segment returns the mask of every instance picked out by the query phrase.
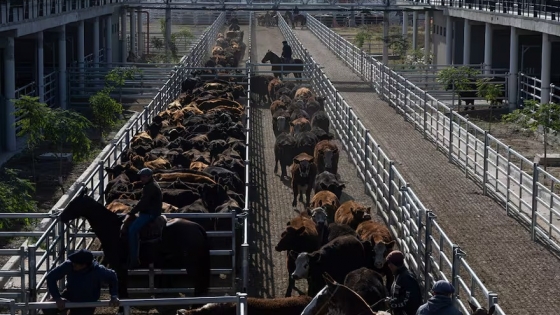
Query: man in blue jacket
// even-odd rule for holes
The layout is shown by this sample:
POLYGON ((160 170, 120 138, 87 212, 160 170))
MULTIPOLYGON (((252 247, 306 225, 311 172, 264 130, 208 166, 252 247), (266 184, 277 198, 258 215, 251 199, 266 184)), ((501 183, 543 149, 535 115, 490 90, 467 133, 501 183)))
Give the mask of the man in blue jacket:
POLYGON ((452 295, 454 292, 454 288, 452 284, 444 280, 439 280, 434 284, 432 288, 432 292, 433 296, 424 304, 417 311, 416 315, 463 315, 461 311, 456 308, 453 303, 452 295))
MULTIPOLYGON (((49 272, 46 277, 48 291, 51 296, 51 301, 55 301, 58 309, 43 309, 44 315, 54 315, 61 311, 66 310, 66 301, 73 302, 94 302, 99 300, 101 291, 101 287, 103 283, 109 284, 110 294, 111 295, 110 306, 116 307, 120 304, 117 297, 118 291, 118 280, 115 272, 99 264, 94 258, 92 253, 84 248, 70 255, 66 261, 49 272), (62 279, 66 276, 67 282, 66 288, 61 294, 56 282, 62 279)), ((95 312, 95 308, 75 308, 70 310, 70 315, 91 315, 95 312)))

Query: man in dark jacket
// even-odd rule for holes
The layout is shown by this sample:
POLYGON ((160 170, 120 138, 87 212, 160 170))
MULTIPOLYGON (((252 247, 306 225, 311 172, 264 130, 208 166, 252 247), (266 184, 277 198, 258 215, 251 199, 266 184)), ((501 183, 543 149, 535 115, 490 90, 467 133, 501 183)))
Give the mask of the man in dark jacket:
POLYGON ((292 50, 291 46, 289 46, 287 41, 283 41, 282 43, 283 45, 282 51, 282 55, 281 55, 284 59, 286 64, 287 63, 292 63, 292 50))
POLYGON ((414 275, 408 270, 404 264, 404 256, 402 252, 398 251, 392 251, 386 258, 388 265, 395 277, 391 290, 391 297, 387 299, 394 315, 415 315, 419 307, 422 303, 422 297, 419 284, 414 275))
MULTIPOLYGON (((118 291, 118 280, 115 272, 99 264, 94 258, 92 253, 84 248, 70 255, 66 261, 49 272, 46 277, 48 291, 51 296, 51 301, 55 301, 58 309, 43 309, 44 315, 55 315, 58 311, 62 311, 66 310, 66 301, 73 302, 94 302, 99 300, 102 283, 108 283, 111 297, 110 306, 116 307, 120 304, 117 297, 118 291), (66 288, 61 294, 56 282, 62 279, 66 276, 67 280, 66 288)), ((75 308, 70 310, 70 315, 92 315, 96 308, 75 308)))
MULTIPOLYGON (((135 219, 130 226, 128 232, 130 254, 129 255, 129 268, 134 269, 139 265, 139 251, 138 240, 140 229, 161 215, 163 200, 162 192, 158 183, 153 178, 153 174, 152 170, 148 168, 144 168, 139 171, 138 174, 142 183, 144 184, 141 198, 135 207, 127 215, 132 216, 139 212, 138 218, 135 219)), ((124 220, 130 219, 128 217, 124 220)))
POLYGON ((429 299, 427 303, 423 304, 417 311, 416 315, 463 315, 461 311, 454 306, 453 303, 452 295, 454 292, 454 288, 452 284, 444 280, 439 280, 434 284, 432 288, 432 292, 433 296, 429 299))

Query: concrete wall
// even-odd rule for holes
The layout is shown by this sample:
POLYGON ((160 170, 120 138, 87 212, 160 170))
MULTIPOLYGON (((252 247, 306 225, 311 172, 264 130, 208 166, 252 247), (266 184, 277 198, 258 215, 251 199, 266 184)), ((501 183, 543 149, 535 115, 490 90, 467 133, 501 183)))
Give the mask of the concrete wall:
POLYGON ((446 39, 445 35, 447 31, 446 26, 446 17, 444 16, 442 11, 433 12, 432 35, 432 49, 434 56, 433 60, 434 64, 446 64, 446 39))

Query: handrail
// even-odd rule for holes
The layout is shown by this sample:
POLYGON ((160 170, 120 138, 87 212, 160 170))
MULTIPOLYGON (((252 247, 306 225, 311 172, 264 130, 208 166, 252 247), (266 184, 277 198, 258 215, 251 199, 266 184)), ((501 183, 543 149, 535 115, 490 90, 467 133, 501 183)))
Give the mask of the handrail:
MULTIPOLYGON (((458 299, 466 297, 475 304, 480 305, 479 301, 485 301, 484 306, 497 305, 497 295, 488 290, 466 261, 465 256, 460 247, 451 240, 436 220, 436 215, 426 208, 383 150, 362 123, 354 111, 346 102, 322 70, 316 63, 281 16, 279 16, 279 26, 284 36, 294 51, 310 68, 311 86, 316 93, 326 97, 325 106, 331 122, 351 160, 358 170, 358 176, 364 181, 366 192, 375 201, 377 208, 407 259, 408 266, 419 278, 424 289, 424 298, 428 297, 429 291, 434 282, 440 279, 445 279, 452 282, 457 291, 452 298, 464 313, 469 313, 464 300, 458 299)), ((374 69, 351 52, 356 52, 361 58, 362 54, 352 47, 347 46, 343 49, 338 49, 343 59, 349 60, 351 65, 359 69, 374 69)), ((318 22, 308 15, 308 25, 311 30, 318 28, 318 22)), ((505 315, 501 308, 497 307, 497 315, 505 315)), ((392 82, 385 85, 400 84, 402 82, 392 82)), ((391 93, 398 93, 389 86, 391 93)))

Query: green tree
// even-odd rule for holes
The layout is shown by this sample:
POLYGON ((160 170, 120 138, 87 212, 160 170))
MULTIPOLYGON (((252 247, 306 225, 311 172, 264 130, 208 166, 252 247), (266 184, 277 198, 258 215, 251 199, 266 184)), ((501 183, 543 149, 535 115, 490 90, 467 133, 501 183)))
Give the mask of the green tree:
MULTIPOLYGON (((33 199, 33 194, 35 191, 35 187, 29 180, 21 179, 17 176, 16 169, 0 169, 0 208, 3 212, 14 213, 26 213, 35 212, 36 208, 36 203, 33 199)), ((0 229, 3 229, 12 225, 16 220, 0 219, 0 229)), ((29 219, 18 220, 18 221, 29 225, 29 219)))
POLYGON ((536 132, 541 125, 543 129, 544 139, 543 143, 544 145, 544 168, 546 171, 547 161, 547 136, 550 130, 560 130, 560 104, 551 103, 543 104, 539 104, 537 101, 531 100, 525 102, 523 107, 503 116, 502 120, 506 122, 515 123, 532 130, 536 132))
POLYGON ((32 170, 34 180, 36 177, 36 172, 35 149, 44 139, 43 130, 48 123, 49 123, 48 116, 50 109, 46 104, 39 102, 39 97, 24 96, 23 96, 16 100, 13 100, 16 110, 14 114, 20 119, 14 124, 21 129, 20 130, 17 135, 26 137, 26 143, 32 157, 32 170))
POLYGON ((362 49, 364 44, 367 42, 368 44, 368 52, 371 52, 371 42, 374 37, 373 33, 370 29, 366 28, 361 28, 355 36, 354 38, 354 42, 358 48, 362 49))

